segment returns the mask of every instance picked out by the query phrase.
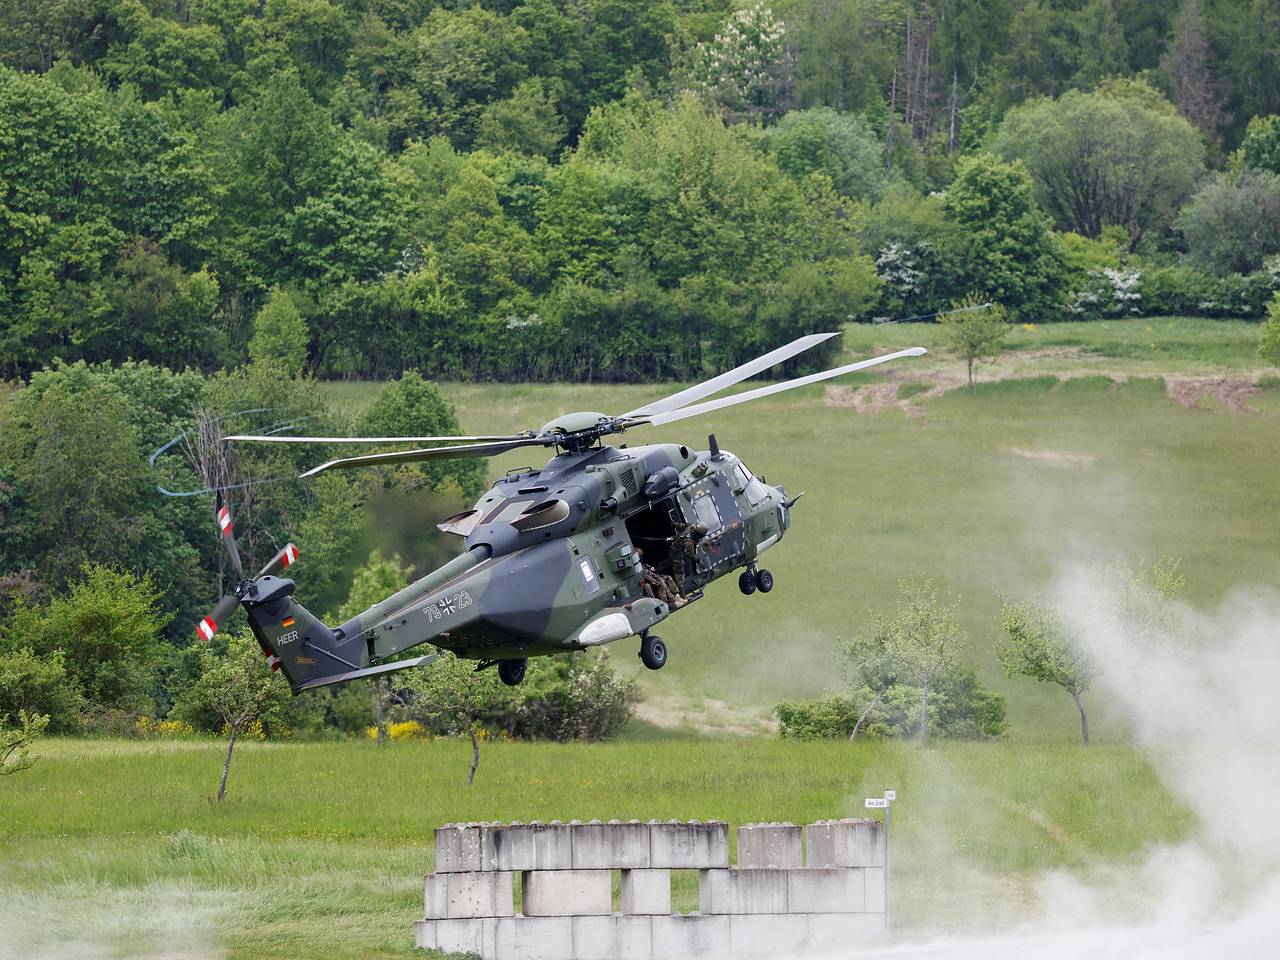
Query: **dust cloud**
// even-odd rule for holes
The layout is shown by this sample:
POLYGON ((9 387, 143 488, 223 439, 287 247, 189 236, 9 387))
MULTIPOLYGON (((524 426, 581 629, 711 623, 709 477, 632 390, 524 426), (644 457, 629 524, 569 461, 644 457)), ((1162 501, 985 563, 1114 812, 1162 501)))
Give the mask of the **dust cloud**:
POLYGON ((226 954, 217 941, 233 915, 225 893, 200 889, 188 884, 154 883, 128 889, 91 881, 62 882, 37 892, 0 887, 4 907, 0 914, 0 960, 113 960, 124 956, 134 960, 219 960, 226 954))
MULTIPOLYGON (((1135 623, 1132 607, 1114 599, 1100 564, 1073 564, 1058 571, 1050 595, 1057 609, 1099 661, 1102 671, 1095 688, 1127 712, 1133 742, 1145 753, 1168 791, 1198 816, 1192 834, 1183 844, 1154 846, 1135 864, 1111 864, 1080 874, 1054 872, 1038 877, 1023 910, 1002 912, 984 934, 926 936, 858 955, 889 958, 1030 958, 1034 960, 1087 957, 1091 960, 1212 957, 1257 958, 1277 956, 1280 918, 1280 593, 1268 588, 1238 589, 1209 614, 1181 605, 1155 629, 1150 621, 1135 623)), ((964 866, 949 862, 941 873, 955 877, 964 866)), ((954 849, 941 842, 939 857, 955 857, 954 849)))

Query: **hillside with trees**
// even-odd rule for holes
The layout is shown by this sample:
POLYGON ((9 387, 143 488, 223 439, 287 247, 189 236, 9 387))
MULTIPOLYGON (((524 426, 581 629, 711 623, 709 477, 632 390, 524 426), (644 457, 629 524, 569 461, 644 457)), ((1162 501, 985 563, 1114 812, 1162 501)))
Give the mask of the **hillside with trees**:
POLYGON ((282 296, 303 321, 306 372, 323 377, 387 377, 411 368, 444 378, 617 381, 689 377, 837 322, 931 313, 968 294, 998 300, 1016 321, 1167 313, 1259 317, 1279 282, 1280 12, 1264 0, 850 0, 733 4, 717 0, 538 0, 448 5, 422 0, 10 0, 0 3, 0 376, 25 379, 53 360, 120 363, 133 360, 209 374, 247 361, 257 312, 282 296))

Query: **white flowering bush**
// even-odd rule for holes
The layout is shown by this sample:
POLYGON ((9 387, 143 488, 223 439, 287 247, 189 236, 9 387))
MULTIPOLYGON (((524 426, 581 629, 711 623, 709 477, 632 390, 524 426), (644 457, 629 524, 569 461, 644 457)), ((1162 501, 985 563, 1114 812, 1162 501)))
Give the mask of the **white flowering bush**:
POLYGON ((904 302, 919 293, 921 288, 922 274, 917 268, 915 255, 908 247, 895 242, 887 245, 880 251, 875 262, 877 275, 885 286, 891 290, 893 295, 904 302))
POLYGON ((1082 285, 1069 298, 1068 311, 1078 318, 1109 317, 1139 314, 1142 310, 1142 295, 1141 290, 1142 274, 1139 269, 1126 267, 1105 267, 1089 271, 1082 285))
POLYGON ((754 116, 775 117, 785 112, 792 81, 793 59, 787 45, 785 26, 765 3, 760 2, 737 11, 724 23, 711 41, 699 44, 695 53, 695 80, 700 87, 729 113, 742 120, 754 116))

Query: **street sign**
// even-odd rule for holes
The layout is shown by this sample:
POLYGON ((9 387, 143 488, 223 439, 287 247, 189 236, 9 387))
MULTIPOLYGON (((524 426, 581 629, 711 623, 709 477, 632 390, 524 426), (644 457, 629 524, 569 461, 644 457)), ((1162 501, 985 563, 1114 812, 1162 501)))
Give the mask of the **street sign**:
POLYGON ((884 793, 884 799, 888 801, 896 800, 896 790, 886 790, 884 793))
POLYGON ((875 798, 868 798, 864 801, 866 808, 887 808, 889 805, 889 799, 875 798))

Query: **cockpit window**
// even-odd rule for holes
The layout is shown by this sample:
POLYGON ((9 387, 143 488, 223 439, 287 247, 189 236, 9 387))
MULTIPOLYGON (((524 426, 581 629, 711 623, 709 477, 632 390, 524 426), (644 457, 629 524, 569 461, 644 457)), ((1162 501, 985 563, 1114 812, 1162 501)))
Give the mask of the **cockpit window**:
POLYGON ((746 495, 752 507, 756 507, 768 498, 768 490, 764 483, 757 478, 753 477, 746 487, 746 495))
POLYGON ((737 490, 742 490, 750 483, 753 477, 740 461, 735 464, 733 471, 734 481, 734 485, 737 490))

